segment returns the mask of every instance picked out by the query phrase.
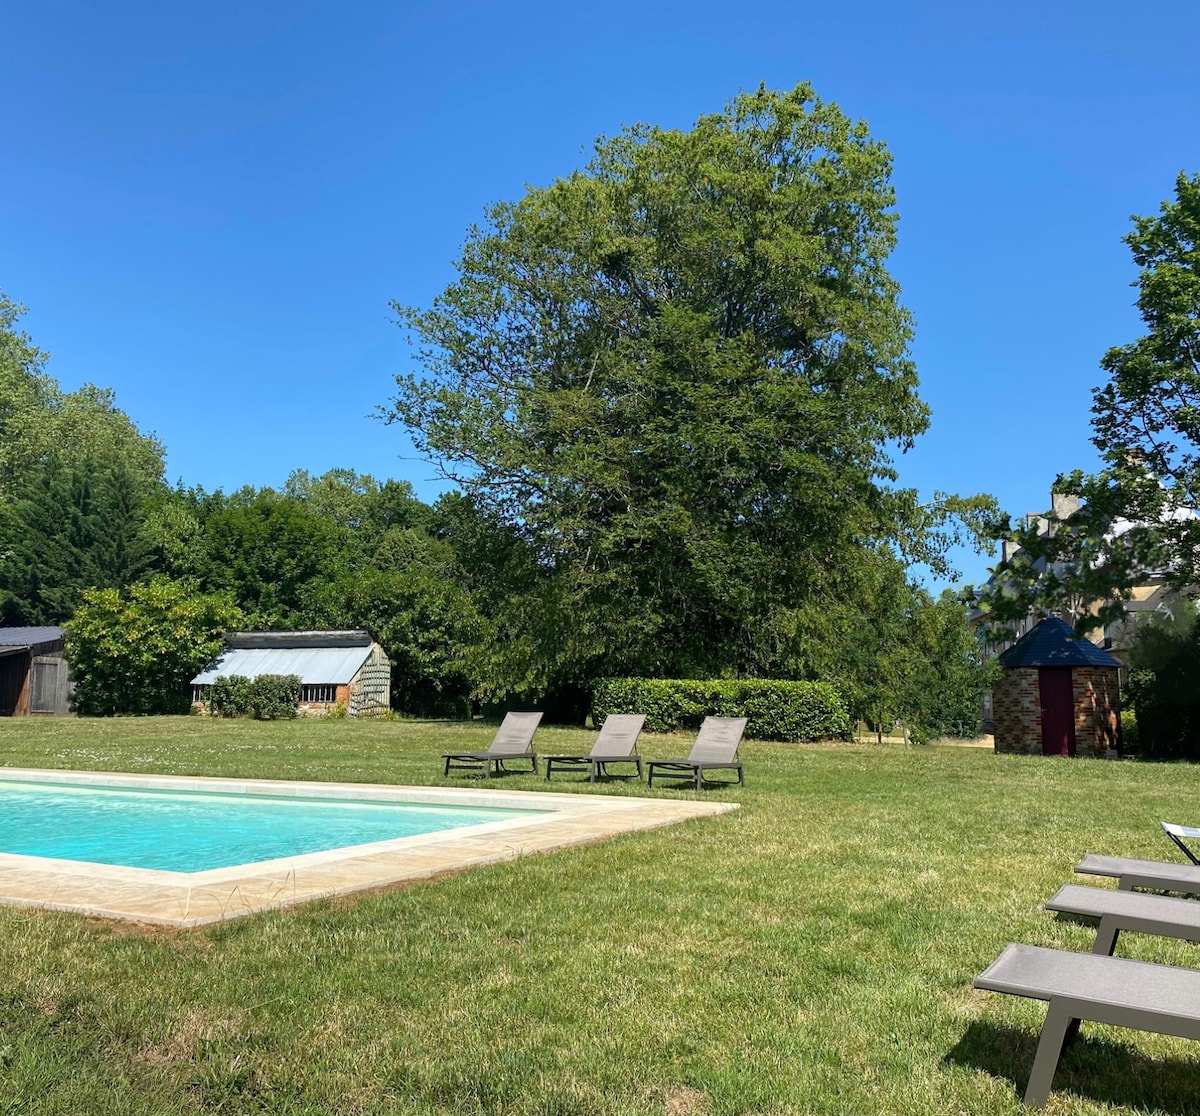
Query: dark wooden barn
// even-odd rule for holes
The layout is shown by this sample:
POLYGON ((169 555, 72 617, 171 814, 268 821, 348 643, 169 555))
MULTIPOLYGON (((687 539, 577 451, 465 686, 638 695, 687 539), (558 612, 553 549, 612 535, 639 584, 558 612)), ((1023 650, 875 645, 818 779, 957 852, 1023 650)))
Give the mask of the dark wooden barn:
POLYGON ((1076 756, 1117 756, 1120 743, 1119 661, 1085 638, 1077 638, 1072 628, 1057 616, 1044 619, 999 656, 1004 673, 993 689, 994 746, 997 752, 1076 756))
POLYGON ((73 695, 67 663, 64 656, 63 628, 47 626, 43 627, 0 627, 0 716, 21 716, 35 714, 65 714, 70 712, 73 695))

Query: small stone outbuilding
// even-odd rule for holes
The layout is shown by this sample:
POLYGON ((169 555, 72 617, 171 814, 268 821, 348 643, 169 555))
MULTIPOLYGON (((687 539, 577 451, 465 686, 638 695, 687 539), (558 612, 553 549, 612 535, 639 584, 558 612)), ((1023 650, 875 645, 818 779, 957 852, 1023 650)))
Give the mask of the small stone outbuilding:
POLYGON ((273 632, 234 633, 226 637, 225 651, 207 669, 192 679, 192 704, 203 706, 212 683, 219 677, 239 676, 253 679, 261 675, 295 675, 301 679, 300 713, 325 713, 341 707, 351 716, 377 716, 388 712, 390 705, 390 663, 380 644, 365 630, 335 631, 273 632))
POLYGON ((1077 637, 1071 627, 1058 617, 1046 617, 999 656, 1004 673, 993 689, 994 744, 996 752, 1075 756, 1117 757, 1120 745, 1119 661, 1087 639, 1077 637))

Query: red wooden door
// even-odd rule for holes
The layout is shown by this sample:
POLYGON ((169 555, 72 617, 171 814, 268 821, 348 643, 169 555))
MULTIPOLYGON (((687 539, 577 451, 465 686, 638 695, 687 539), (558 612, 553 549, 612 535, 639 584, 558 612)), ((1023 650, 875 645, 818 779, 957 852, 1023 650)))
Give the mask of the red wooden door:
POLYGON ((1074 756, 1076 752, 1075 721, 1071 669, 1067 667, 1043 667, 1038 670, 1042 725, 1042 751, 1044 755, 1074 756))

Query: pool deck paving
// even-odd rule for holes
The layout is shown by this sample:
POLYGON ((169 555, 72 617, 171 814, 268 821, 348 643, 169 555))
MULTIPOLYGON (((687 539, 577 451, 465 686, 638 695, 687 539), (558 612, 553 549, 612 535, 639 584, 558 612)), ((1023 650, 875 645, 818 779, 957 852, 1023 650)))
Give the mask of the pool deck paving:
POLYGON ((167 776, 135 776, 111 773, 3 768, 0 777, 6 780, 78 786, 408 802, 436 805, 503 807, 539 813, 436 833, 192 873, 154 870, 0 853, 0 903, 78 912, 88 915, 182 928, 195 927, 311 900, 424 880, 464 869, 606 839, 618 835, 737 810, 737 802, 635 797, 589 793, 569 794, 458 787, 406 786, 167 776))

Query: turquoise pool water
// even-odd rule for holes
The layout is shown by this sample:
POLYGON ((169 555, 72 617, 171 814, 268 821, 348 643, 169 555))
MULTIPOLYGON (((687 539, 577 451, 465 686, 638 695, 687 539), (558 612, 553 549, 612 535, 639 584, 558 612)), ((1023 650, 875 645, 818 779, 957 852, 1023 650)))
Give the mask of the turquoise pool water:
POLYGON ((541 811, 311 798, 36 784, 0 781, 0 852, 142 868, 195 872, 450 830, 488 822, 537 816, 541 811))

